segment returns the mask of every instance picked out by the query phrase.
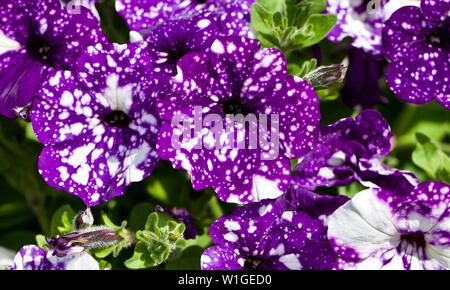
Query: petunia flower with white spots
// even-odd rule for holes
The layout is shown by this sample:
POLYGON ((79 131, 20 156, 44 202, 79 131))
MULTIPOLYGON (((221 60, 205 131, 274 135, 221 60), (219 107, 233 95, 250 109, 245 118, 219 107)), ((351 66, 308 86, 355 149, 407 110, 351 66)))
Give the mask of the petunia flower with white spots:
POLYGON ((336 14, 338 18, 338 22, 334 29, 330 32, 327 38, 334 42, 338 42, 347 37, 352 38, 352 45, 374 55, 380 55, 382 48, 382 31, 384 21, 388 19, 394 11, 402 7, 411 5, 418 6, 421 0, 333 0, 327 0, 327 13, 336 14))
POLYGON ((52 251, 47 251, 35 245, 26 245, 21 248, 14 258, 14 262, 10 267, 11 270, 99 270, 100 268, 98 262, 91 256, 87 253, 83 253, 59 258, 53 255, 52 251))
POLYGON ((380 159, 390 153, 392 133, 388 124, 380 113, 374 110, 363 110, 355 119, 347 118, 330 125, 321 128, 318 145, 300 160, 293 175, 294 182, 304 188, 313 190, 319 187, 329 187, 347 185, 357 180, 368 187, 394 188, 404 191, 411 190, 418 182, 413 174, 388 167, 382 164, 380 159))
POLYGON ((389 86, 398 97, 403 101, 415 104, 425 104, 434 100, 450 111, 450 8, 450 0, 422 0, 421 7, 405 7, 395 12, 387 22, 383 32, 383 45, 384 53, 390 61, 387 71, 387 81, 389 86))
POLYGON ((212 45, 218 34, 218 26, 213 16, 209 13, 201 13, 190 18, 185 18, 169 20, 158 24, 153 28, 145 32, 144 39, 147 43, 151 54, 155 55, 155 59, 154 70, 156 75, 161 76, 174 77, 177 73, 177 62, 185 55, 192 52, 205 52, 212 45))
POLYGON ((350 201, 337 210, 329 217, 328 228, 328 236, 341 260, 338 268, 345 269, 375 269, 417 270, 450 269, 450 185, 438 182, 427 182, 419 185, 407 194, 394 192, 382 189, 370 189, 360 192, 350 201))
POLYGON ((118 0, 116 3, 116 9, 118 13, 124 17, 130 29, 139 32, 144 31, 159 23, 163 23, 170 19, 191 18, 197 14, 207 12, 212 13, 219 25, 221 35, 227 35, 252 36, 249 26, 251 5, 255 0, 167 0, 163 1, 147 0, 118 0))
POLYGON ((38 138, 45 146, 39 158, 39 171, 48 184, 58 189, 62 189, 82 199, 86 205, 93 206, 119 195, 124 194, 126 186, 133 182, 141 181, 151 173, 159 160, 155 149, 157 134, 160 122, 154 107, 159 89, 159 81, 151 76, 151 59, 141 45, 97 44, 88 48, 78 61, 74 72, 68 71, 54 73, 45 83, 36 100, 31 115, 32 124, 38 138))
POLYGON ((297 187, 291 189, 286 195, 274 200, 266 200, 259 203, 249 204, 234 210, 231 215, 225 216, 214 222, 210 229, 210 234, 215 246, 206 249, 201 258, 201 266, 203 270, 298 270, 305 269, 310 270, 331 269, 337 266, 336 257, 326 237, 326 220, 328 215, 332 214, 334 210, 346 202, 348 198, 341 196, 336 197, 330 196, 322 196, 297 187))
POLYGON ((320 115, 317 96, 312 87, 303 79, 286 75, 286 59, 281 52, 275 49, 263 49, 257 41, 241 37, 224 37, 214 41, 208 53, 191 53, 182 58, 178 63, 178 73, 174 78, 174 90, 158 102, 158 111, 164 121, 158 137, 158 153, 162 159, 171 161, 175 168, 186 170, 190 175, 194 189, 198 190, 212 187, 220 199, 226 202, 243 204, 280 196, 288 189, 291 174, 290 167, 290 159, 298 158, 312 149, 316 142, 320 115), (275 116, 268 124, 267 134, 259 138, 260 142, 266 135, 271 135, 268 146, 252 145, 249 141, 250 130, 243 130, 245 125, 236 121, 227 127, 227 116, 255 116, 248 122, 250 128, 258 127, 257 118, 264 115, 275 116), (178 148, 172 143, 178 134, 179 126, 172 121, 183 115, 194 128, 201 118, 200 129, 192 139, 185 142, 178 148), (208 125, 206 121, 210 113, 215 113, 221 120, 223 132, 228 127, 234 127, 233 138, 227 132, 215 137, 212 123, 208 125), (196 111, 198 106, 203 107, 201 112, 196 111), (240 142, 246 146, 239 146, 240 142))
POLYGON ((15 109, 28 106, 41 87, 43 81, 47 79, 55 70, 73 70, 77 59, 86 47, 93 44, 106 42, 106 38, 101 31, 99 22, 88 9, 80 6, 77 14, 69 13, 58 1, 38 0, 34 1, 14 0, 15 1, 5 0, 0 2, 0 114, 11 118, 16 117, 15 109))

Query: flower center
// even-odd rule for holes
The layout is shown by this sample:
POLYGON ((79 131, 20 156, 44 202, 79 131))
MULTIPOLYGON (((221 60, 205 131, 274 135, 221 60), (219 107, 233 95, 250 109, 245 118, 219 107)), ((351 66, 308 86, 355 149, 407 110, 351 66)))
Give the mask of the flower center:
POLYGON ((131 122, 131 118, 125 113, 123 111, 115 110, 116 111, 111 111, 111 112, 104 116, 103 120, 111 127, 123 128, 127 128, 131 122))
POLYGON ((442 27, 435 30, 430 34, 427 37, 427 43, 433 46, 441 48, 446 50, 450 50, 450 32, 449 30, 444 28, 445 27, 442 27))
MULTIPOLYGON (((178 49, 180 50, 172 50, 167 52, 168 54, 168 62, 174 66, 175 68, 178 62, 183 56, 187 54, 187 51, 183 49, 178 49)), ((176 73, 176 70, 175 71, 176 73)))
POLYGON ((34 59, 47 65, 49 65, 49 57, 51 49, 50 45, 46 40, 41 37, 33 37, 27 42, 26 47, 27 51, 30 56, 34 59))
POLYGON ((223 107, 224 114, 226 115, 231 114, 233 115, 242 114, 245 116, 249 114, 249 112, 241 102, 234 100, 230 100, 222 103, 223 107))
POLYGON ((409 234, 405 234, 401 235, 401 244, 404 242, 417 247, 418 248, 425 248, 427 243, 426 241, 423 233, 417 232, 419 233, 409 234))

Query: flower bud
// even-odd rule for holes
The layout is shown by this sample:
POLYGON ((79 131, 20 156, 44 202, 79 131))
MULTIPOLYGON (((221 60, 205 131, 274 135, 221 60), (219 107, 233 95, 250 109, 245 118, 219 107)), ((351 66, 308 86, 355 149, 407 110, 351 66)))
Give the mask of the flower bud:
POLYGON ((88 229, 69 233, 62 236, 58 236, 51 238, 47 238, 48 245, 50 245, 54 255, 58 257, 62 257, 70 255, 78 254, 90 249, 108 247, 114 245, 123 239, 112 229, 105 227, 93 227, 88 229))
POLYGON ((347 70, 347 66, 340 64, 335 64, 337 65, 323 66, 319 67, 306 75, 305 78, 315 89, 325 89, 336 83, 339 83, 343 81, 346 75, 347 70))
POLYGON ((91 227, 94 223, 94 219, 90 208, 88 206, 85 211, 80 211, 77 215, 74 220, 73 228, 76 230, 80 230, 85 229, 91 227))

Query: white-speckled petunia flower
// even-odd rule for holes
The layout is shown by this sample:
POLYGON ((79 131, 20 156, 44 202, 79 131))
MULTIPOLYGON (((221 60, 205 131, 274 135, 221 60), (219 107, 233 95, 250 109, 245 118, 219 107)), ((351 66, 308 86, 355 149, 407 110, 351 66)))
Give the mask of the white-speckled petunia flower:
POLYGON ((329 217, 328 228, 328 237, 332 243, 336 253, 341 257, 340 268, 347 269, 405 269, 409 270, 418 269, 450 269, 450 185, 438 182, 420 183, 410 194, 402 194, 382 189, 371 189, 360 192, 350 201, 337 210, 329 217))
POLYGON ((244 204, 279 197, 288 189, 291 175, 290 159, 301 157, 316 145, 320 118, 318 98, 313 88, 303 79, 288 75, 285 57, 279 50, 262 48, 258 41, 241 37, 224 37, 215 40, 206 53, 191 53, 183 57, 178 63, 178 73, 174 78, 174 90, 158 102, 158 110, 163 122, 158 138, 158 155, 165 160, 170 160, 175 168, 186 170, 190 175, 194 189, 198 190, 212 187, 220 199, 227 202, 244 204), (177 148, 172 141, 178 138, 179 126, 172 121, 184 115, 190 124, 197 124, 200 119, 206 120, 198 132, 194 132, 192 138, 177 148), (212 113, 218 118, 217 127, 222 126, 223 131, 218 138, 212 125, 206 122, 212 113), (261 132, 267 129, 267 134, 252 144, 249 136, 251 132, 261 132), (271 118, 269 135, 267 125, 261 125, 262 114, 271 118), (233 120, 228 116, 250 116, 245 123, 233 120), (271 143, 261 147, 261 141, 271 134, 271 143), (232 128, 228 134, 224 127, 232 128), (198 106, 204 108, 196 113, 198 106))
POLYGON ((420 5, 420 0, 340 0, 328 0, 327 9, 327 13, 336 14, 338 18, 337 24, 327 37, 332 41, 337 43, 347 37, 352 38, 352 46, 363 49, 367 52, 376 55, 381 55, 383 23, 398 9, 402 7, 411 5, 416 6, 420 5))
POLYGON ((98 262, 91 256, 87 253, 83 253, 64 257, 57 257, 53 255, 52 251, 47 251, 35 245, 26 245, 21 248, 14 258, 14 262, 10 267, 11 270, 99 270, 100 268, 98 262))
POLYGON ((78 13, 71 13, 58 1, 38 0, 34 1, 14 0, 15 1, 5 0, 0 2, 0 115, 12 118, 17 116, 16 110, 28 106, 41 87, 43 82, 54 72, 60 70, 73 70, 78 57, 87 46, 106 42, 106 38, 101 30, 99 21, 84 7, 78 7, 78 13))
POLYGON ((149 66, 151 62, 143 47, 136 45, 98 45, 89 48, 79 59, 76 72, 65 71, 56 73, 48 79, 36 100, 31 115, 33 127, 39 139, 45 146, 39 160, 39 169, 46 182, 58 189, 63 189, 81 198, 87 206, 93 206, 123 194, 127 185, 133 182, 137 182, 148 176, 156 166, 158 158, 155 148, 156 138, 159 126, 159 120, 154 108, 159 82, 151 76, 149 66))

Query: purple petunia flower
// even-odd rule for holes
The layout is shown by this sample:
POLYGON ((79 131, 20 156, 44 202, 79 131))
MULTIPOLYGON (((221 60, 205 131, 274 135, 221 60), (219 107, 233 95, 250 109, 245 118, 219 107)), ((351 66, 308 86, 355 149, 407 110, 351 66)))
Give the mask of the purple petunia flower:
POLYGON ((387 81, 390 87, 398 96, 401 100, 416 104, 424 104, 435 100, 446 109, 450 109, 450 20, 450 0, 423 0, 420 7, 405 7, 395 12, 387 22, 383 32, 383 46, 385 55, 391 60, 387 72, 387 81))
POLYGON ((29 104, 40 88, 43 81, 56 70, 71 70, 81 52, 88 46, 105 40, 104 36, 100 29, 98 20, 84 7, 80 7, 79 13, 72 14, 62 7, 60 1, 46 1, 42 0, 32 1, 14 0, 16 1, 2 0, 0 6, 0 114, 11 118, 15 117, 14 108, 19 107, 25 107, 29 104))
POLYGON ((351 107, 355 108, 370 109, 374 107, 375 105, 386 102, 382 97, 379 83, 383 75, 384 67, 386 62, 384 58, 374 56, 359 48, 351 47, 349 54, 349 64, 345 84, 341 92, 344 103, 351 107))
POLYGON ((93 257, 86 253, 68 256, 61 258, 54 256, 51 251, 47 252, 43 249, 34 245, 26 245, 21 248, 14 258, 14 264, 10 266, 10 270, 99 270, 99 264, 93 257))
POLYGON ((348 197, 341 195, 334 196, 318 194, 303 188, 302 186, 293 181, 287 193, 277 199, 276 206, 285 210, 289 209, 303 212, 313 219, 321 220, 326 227, 328 218, 333 212, 348 201, 348 197))
POLYGON ((410 190, 417 184, 417 180, 413 174, 390 168, 381 163, 380 158, 388 155, 390 151, 392 134, 389 126, 380 113, 374 110, 364 110, 355 119, 349 118, 341 120, 331 125, 322 127, 319 138, 320 144, 300 160, 293 175, 295 183, 307 189, 313 190, 319 187, 329 187, 347 185, 357 180, 368 187, 394 188, 402 192, 410 190))
POLYGON ((137 182, 148 176, 156 166, 158 159, 155 149, 159 120, 154 108, 158 91, 158 80, 151 77, 151 60, 143 47, 135 45, 97 45, 88 48, 86 53, 81 56, 78 62, 76 71, 57 72, 47 80, 35 101, 35 106, 31 113, 32 124, 38 138, 45 146, 39 160, 39 169, 46 182, 58 189, 63 189, 81 198, 87 206, 93 206, 123 194, 127 185, 133 182, 137 182))
POLYGON ((259 203, 254 203, 235 209, 231 215, 222 217, 213 224, 210 229, 211 238, 216 245, 205 250, 201 258, 201 267, 205 270, 242 270, 246 269, 271 270, 330 269, 336 266, 336 258, 326 237, 326 217, 349 199, 343 197, 321 196, 298 187, 294 187, 286 195, 274 200, 266 200, 259 203), (316 216, 312 217, 302 210, 309 212, 316 216))
POLYGON ((369 53, 376 55, 381 54, 383 22, 388 19, 392 13, 403 6, 414 5, 419 5, 419 0, 364 0, 360 1, 344 0, 328 0, 327 9, 327 13, 336 14, 338 18, 337 24, 327 37, 332 41, 337 43, 347 37, 352 38, 354 47, 360 48, 369 53))
POLYGON ((286 61, 282 53, 275 49, 262 49, 258 41, 239 37, 226 37, 214 41, 208 54, 192 53, 182 58, 178 63, 178 74, 174 78, 175 86, 174 91, 158 103, 158 110, 164 122, 158 136, 158 152, 161 159, 170 160, 175 168, 189 171, 194 189, 198 190, 212 187, 220 199, 228 202, 241 203, 255 202, 268 198, 276 198, 288 190, 290 178, 290 159, 302 156, 314 146, 320 117, 317 95, 309 84, 300 78, 288 76, 286 72, 286 61), (181 122, 191 124, 192 128, 187 129, 189 137, 177 144, 173 141, 180 139, 180 132, 186 133, 185 126, 180 127, 181 122), (252 142, 252 137, 259 132, 259 141, 252 142), (216 132, 222 129, 226 132, 216 132))
POLYGON ((450 185, 438 182, 429 182, 418 185, 413 191, 406 195, 382 189, 371 189, 360 192, 353 199, 337 210, 329 218, 328 236, 333 245, 336 252, 341 258, 340 267, 346 269, 405 269, 409 270, 444 269, 450 269, 450 193, 450 185))
POLYGON ((212 44, 216 38, 218 33, 218 27, 213 17, 209 14, 199 14, 190 18, 184 18, 166 21, 157 25, 143 36, 152 54, 156 56, 154 68, 155 73, 166 75, 169 77, 175 76, 177 72, 176 66, 179 59, 191 52, 205 52, 212 44))
POLYGON ((163 22, 170 19, 182 18, 189 18, 203 11, 212 12, 219 25, 220 31, 223 35, 229 35, 250 36, 251 34, 248 24, 250 21, 250 8, 254 0, 206 0, 202 1, 198 0, 168 0, 164 1, 148 0, 118 0, 116 3, 116 9, 120 15, 124 17, 128 24, 130 29, 139 32, 150 28, 156 24, 163 22))

